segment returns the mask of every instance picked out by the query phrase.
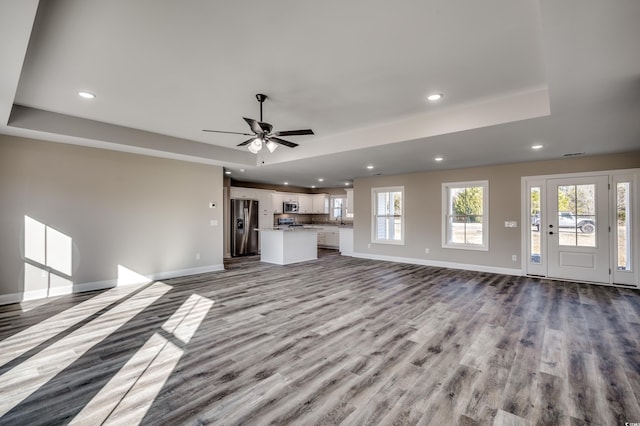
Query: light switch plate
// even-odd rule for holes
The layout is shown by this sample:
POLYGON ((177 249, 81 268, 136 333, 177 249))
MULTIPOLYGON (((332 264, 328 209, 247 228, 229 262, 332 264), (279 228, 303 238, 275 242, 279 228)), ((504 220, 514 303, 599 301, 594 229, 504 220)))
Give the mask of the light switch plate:
POLYGON ((505 221, 505 227, 508 228, 516 228, 517 226, 517 221, 505 221))

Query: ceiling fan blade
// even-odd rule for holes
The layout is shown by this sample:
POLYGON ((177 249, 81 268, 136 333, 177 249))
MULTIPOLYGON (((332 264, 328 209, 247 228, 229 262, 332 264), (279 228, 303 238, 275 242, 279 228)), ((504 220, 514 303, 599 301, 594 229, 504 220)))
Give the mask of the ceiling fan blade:
POLYGON ((248 124, 251 128, 252 131, 256 134, 263 134, 264 132, 258 121, 249 118, 243 117, 243 118, 248 124))
POLYGON ((288 141, 281 139, 277 137, 270 137, 269 140, 288 147, 293 148, 297 146, 298 146, 298 144, 288 141))
POLYGON ((267 134, 271 133, 273 127, 271 124, 264 122, 258 122, 259 126, 261 127, 265 134, 267 134))
POLYGON ((253 134, 237 132, 221 131, 205 129, 203 129, 203 132, 212 132, 217 133, 234 134, 251 136, 253 134))
POLYGON ((244 146, 252 142, 256 139, 255 136, 237 145, 238 146, 244 146))
POLYGON ((273 134, 276 136, 287 136, 306 135, 312 135, 314 134, 313 130, 309 129, 303 129, 301 130, 296 130, 280 131, 273 134))

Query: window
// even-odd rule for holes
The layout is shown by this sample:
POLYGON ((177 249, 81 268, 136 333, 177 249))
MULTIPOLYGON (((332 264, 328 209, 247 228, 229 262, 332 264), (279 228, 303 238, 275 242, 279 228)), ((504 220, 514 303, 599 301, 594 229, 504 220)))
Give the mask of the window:
POLYGON ((561 185, 557 187, 558 225, 558 244, 562 246, 585 247, 596 247, 596 234, 595 230, 596 222, 596 184, 573 184, 571 185, 561 185))
POLYGON ((337 196, 332 196, 330 200, 330 218, 333 220, 343 220, 345 216, 346 206, 346 198, 337 196))
POLYGON ((404 244, 404 218, 403 199, 404 187, 389 187, 385 188, 372 188, 372 195, 373 218, 372 223, 372 241, 377 243, 400 244, 404 244))
POLYGON ((353 220, 354 214, 348 210, 348 205, 346 197, 341 195, 332 195, 330 199, 330 220, 338 220, 342 221, 347 220, 353 220))
POLYGON ((529 189, 529 202, 530 228, 529 230, 530 234, 529 238, 530 240, 529 252, 530 258, 530 262, 536 264, 542 264, 541 235, 541 225, 542 227, 541 219, 541 186, 531 186, 529 189))
POLYGON ((477 181, 475 182, 444 183, 442 187, 444 225, 443 230, 443 248, 456 248, 478 250, 488 250, 488 181, 477 181))
POLYGON ((616 240, 616 269, 619 271, 632 271, 632 243, 632 224, 631 217, 632 213, 631 208, 632 204, 631 199, 632 190, 631 189, 631 181, 620 181, 616 183, 616 240))

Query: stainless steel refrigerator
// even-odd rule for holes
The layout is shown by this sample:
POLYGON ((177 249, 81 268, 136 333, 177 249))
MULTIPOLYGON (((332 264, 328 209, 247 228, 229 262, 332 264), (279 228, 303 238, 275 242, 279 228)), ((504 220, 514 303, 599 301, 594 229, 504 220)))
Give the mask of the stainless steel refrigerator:
POLYGON ((258 231, 255 230, 258 226, 258 201, 254 200, 231 199, 231 234, 231 253, 233 257, 247 255, 257 254, 259 250, 258 243, 258 231))

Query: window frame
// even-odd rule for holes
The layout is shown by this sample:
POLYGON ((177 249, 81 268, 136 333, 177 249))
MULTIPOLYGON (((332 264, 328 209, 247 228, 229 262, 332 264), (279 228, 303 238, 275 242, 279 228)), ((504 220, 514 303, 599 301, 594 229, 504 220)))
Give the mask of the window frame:
POLYGON ((405 233, 405 190, 404 186, 394 186, 392 187, 376 187, 371 189, 372 220, 371 229, 371 242, 377 244, 404 245, 405 233), (390 192, 400 192, 401 196, 400 203, 400 215, 377 215, 377 209, 377 195, 381 193, 388 193, 390 192), (377 239, 377 217, 400 217, 400 240, 382 239, 377 239))
POLYGON ((480 180, 478 181, 450 182, 442 183, 442 248, 468 250, 485 251, 489 250, 489 180, 480 180), (468 189, 466 188, 481 187, 483 195, 482 198, 482 244, 457 243, 449 242, 449 237, 450 233, 448 224, 450 215, 452 215, 450 208, 451 204, 450 199, 451 190, 456 189, 468 189))
POLYGON ((331 195, 329 198, 329 217, 331 221, 335 220, 336 222, 339 218, 342 222, 347 218, 346 207, 346 196, 338 195, 331 195), (334 200, 338 199, 342 200, 342 204, 341 207, 334 207, 334 200), (342 210, 340 216, 335 216, 334 214, 336 209, 342 210))

